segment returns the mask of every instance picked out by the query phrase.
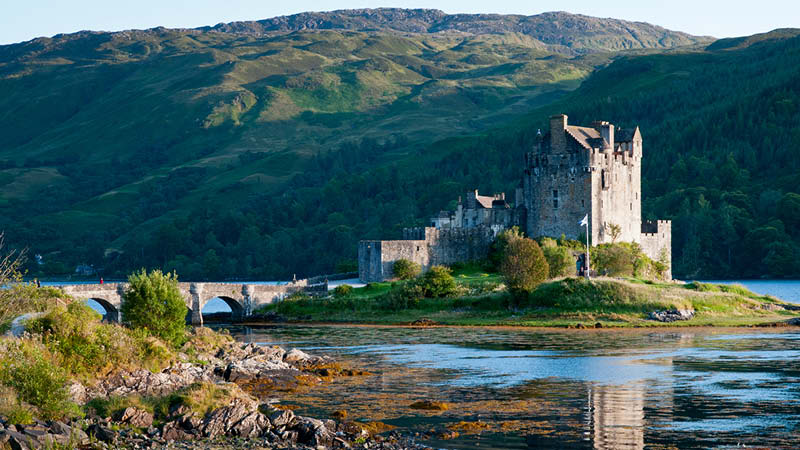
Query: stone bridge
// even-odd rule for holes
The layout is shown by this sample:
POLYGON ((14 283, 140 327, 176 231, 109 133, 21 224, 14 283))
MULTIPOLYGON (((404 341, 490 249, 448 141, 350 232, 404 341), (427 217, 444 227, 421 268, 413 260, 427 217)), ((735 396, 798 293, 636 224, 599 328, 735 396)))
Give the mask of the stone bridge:
MULTIPOLYGON (((233 321, 245 320, 258 307, 280 301, 289 295, 298 292, 304 292, 310 295, 326 294, 328 290, 328 280, 319 283, 311 284, 306 280, 298 280, 288 283, 275 285, 263 284, 205 283, 179 283, 179 288, 189 312, 186 319, 193 325, 203 325, 202 309, 211 299, 220 298, 230 307, 233 321)), ((95 300, 107 311, 106 320, 120 322, 123 295, 128 283, 105 283, 59 286, 62 291, 78 300, 95 300)))

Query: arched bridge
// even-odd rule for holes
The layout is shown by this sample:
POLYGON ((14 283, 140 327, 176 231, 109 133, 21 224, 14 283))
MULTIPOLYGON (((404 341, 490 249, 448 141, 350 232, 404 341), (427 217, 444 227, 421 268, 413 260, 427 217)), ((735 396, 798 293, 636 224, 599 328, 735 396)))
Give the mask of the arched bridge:
MULTIPOLYGON (((328 281, 312 284, 305 280, 299 280, 288 283, 275 285, 263 284, 205 283, 179 283, 179 288, 190 314, 192 325, 203 325, 202 309, 211 299, 220 298, 231 308, 233 320, 245 320, 258 307, 276 302, 296 292, 304 292, 310 295, 326 294, 328 290, 328 281)), ((78 300, 94 300, 103 306, 107 313, 107 320, 121 322, 121 307, 127 283, 104 283, 60 286, 61 290, 78 300)))

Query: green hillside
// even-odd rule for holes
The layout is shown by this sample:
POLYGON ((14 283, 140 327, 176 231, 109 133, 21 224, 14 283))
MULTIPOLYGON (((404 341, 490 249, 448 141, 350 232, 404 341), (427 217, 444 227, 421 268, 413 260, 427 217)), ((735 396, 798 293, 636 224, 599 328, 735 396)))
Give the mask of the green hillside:
POLYGON ((435 13, 424 11, 405 17, 425 29, 398 29, 395 10, 344 14, 355 26, 331 13, 329 25, 295 32, 299 18, 277 18, 278 28, 242 23, 195 30, 155 30, 65 35, 0 47, 0 226, 13 244, 43 255, 45 266, 30 266, 34 273, 61 275, 83 261, 104 267, 107 277, 144 266, 178 270, 184 279, 251 278, 270 279, 330 272, 354 260, 357 239, 398 236, 401 227, 420 223, 468 189, 511 190, 519 180, 521 156, 550 113, 566 112, 574 124, 602 117, 623 126, 640 124, 645 138, 645 214, 675 219, 675 269, 678 276, 790 275, 796 269, 784 261, 798 254, 795 198, 789 192, 798 192, 797 121, 798 38, 790 31, 732 42, 719 40, 706 50, 698 46, 704 39, 615 22, 606 25, 627 26, 639 36, 637 45, 617 42, 591 18, 553 13, 557 29, 530 25, 539 19, 500 16, 425 18, 435 13), (695 47, 664 50, 685 43, 695 47))

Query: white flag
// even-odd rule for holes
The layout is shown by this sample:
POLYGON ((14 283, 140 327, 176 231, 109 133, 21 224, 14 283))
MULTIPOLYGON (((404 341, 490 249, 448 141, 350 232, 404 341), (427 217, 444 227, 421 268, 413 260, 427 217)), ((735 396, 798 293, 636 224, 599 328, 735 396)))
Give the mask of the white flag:
POLYGON ((586 214, 584 218, 580 221, 579 225, 583 226, 587 226, 588 224, 588 214, 586 214))

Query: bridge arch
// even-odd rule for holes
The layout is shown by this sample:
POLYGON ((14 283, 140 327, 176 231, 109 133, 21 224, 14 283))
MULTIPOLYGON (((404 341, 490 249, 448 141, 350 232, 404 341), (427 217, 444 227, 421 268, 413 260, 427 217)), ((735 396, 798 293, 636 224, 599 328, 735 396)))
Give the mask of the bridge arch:
POLYGON ((90 297, 86 299, 87 303, 90 301, 93 301, 101 306, 106 312, 105 316, 105 320, 109 322, 120 322, 120 310, 113 303, 106 299, 98 297, 90 297))
POLYGON ((206 314, 212 314, 215 312, 209 312, 205 311, 206 306, 215 299, 219 299, 225 303, 230 309, 230 320, 235 321, 243 320, 244 314, 244 306, 241 301, 230 296, 224 295, 217 295, 207 298, 202 304, 200 310, 201 315, 206 314))

